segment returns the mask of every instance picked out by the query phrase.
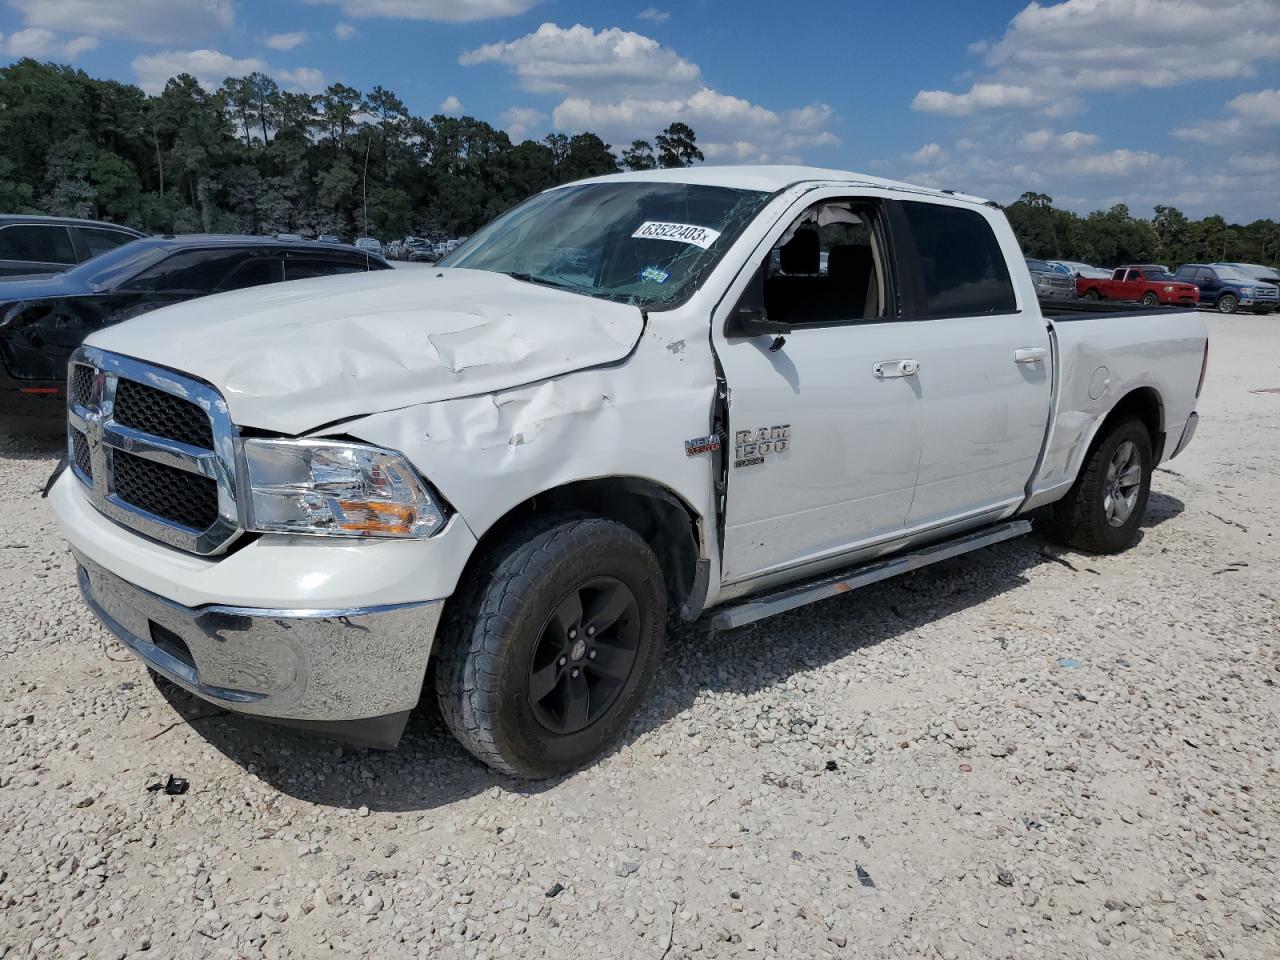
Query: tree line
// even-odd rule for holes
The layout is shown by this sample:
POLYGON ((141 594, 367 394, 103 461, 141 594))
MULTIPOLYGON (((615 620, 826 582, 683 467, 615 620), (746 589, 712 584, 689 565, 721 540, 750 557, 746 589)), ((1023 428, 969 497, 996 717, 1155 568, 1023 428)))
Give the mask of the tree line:
POLYGON ((673 122, 650 143, 637 139, 618 160, 612 147, 591 131, 513 143, 507 133, 473 117, 414 116, 395 93, 376 85, 369 94, 337 82, 317 96, 287 91, 262 72, 228 80, 212 93, 186 73, 170 79, 161 93, 151 97, 135 85, 94 78, 68 66, 24 59, 0 69, 0 212, 29 212, 102 219, 131 225, 149 232, 306 233, 449 236, 468 233, 516 203, 552 185, 619 170, 682 166, 703 160, 692 128, 673 122))
POLYGON ((1259 219, 1244 225, 1227 223, 1219 214, 1192 221, 1174 206, 1156 205, 1152 219, 1135 218, 1124 203, 1083 216, 1053 207, 1051 196, 1028 191, 1004 210, 1027 256, 1044 259, 1080 261, 1105 266, 1133 263, 1160 263, 1175 269, 1181 263, 1226 261, 1274 265, 1280 262, 1280 224, 1271 219, 1259 219))
MULTIPOLYGON (((636 139, 619 154, 592 131, 513 143, 507 133, 473 117, 414 116, 396 94, 378 85, 367 93, 337 82, 318 95, 289 92, 263 73, 227 79, 217 91, 208 91, 187 73, 172 78, 155 97, 130 84, 94 78, 73 67, 24 59, 0 69, 0 212, 33 212, 111 220, 151 232, 306 233, 447 236, 467 234, 511 206, 546 187, 604 173, 691 165, 704 159, 691 127, 675 121, 650 141, 636 139)), ((1273 264, 1280 260, 1280 225, 1269 219, 1236 226, 1215 215, 1193 222, 1174 207, 1157 206, 1150 221, 1133 216, 1124 204, 1083 216, 1055 208, 1045 193, 1025 193, 1005 210, 1027 256, 1103 263, 1237 260, 1273 264)))

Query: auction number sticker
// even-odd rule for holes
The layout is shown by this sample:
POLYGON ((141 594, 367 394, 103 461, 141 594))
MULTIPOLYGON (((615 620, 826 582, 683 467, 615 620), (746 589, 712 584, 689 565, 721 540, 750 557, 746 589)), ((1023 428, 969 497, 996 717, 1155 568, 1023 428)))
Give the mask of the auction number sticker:
POLYGON ((719 231, 700 226, 687 224, 651 221, 646 221, 632 234, 633 238, 665 240, 690 244, 697 246, 704 250, 710 247, 720 235, 719 231))

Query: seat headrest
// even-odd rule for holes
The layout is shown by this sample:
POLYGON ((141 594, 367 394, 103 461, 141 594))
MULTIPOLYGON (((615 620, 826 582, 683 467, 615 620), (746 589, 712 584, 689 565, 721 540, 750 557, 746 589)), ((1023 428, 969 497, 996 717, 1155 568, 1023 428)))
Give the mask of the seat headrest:
POLYGON ((870 246, 865 244, 834 245, 829 252, 828 263, 828 276, 836 283, 844 282, 853 283, 864 281, 874 264, 870 246))
POLYGON ((780 266, 783 272, 789 274, 818 274, 820 267, 820 244, 817 232, 811 229, 801 229, 796 232, 792 238, 780 248, 780 266))

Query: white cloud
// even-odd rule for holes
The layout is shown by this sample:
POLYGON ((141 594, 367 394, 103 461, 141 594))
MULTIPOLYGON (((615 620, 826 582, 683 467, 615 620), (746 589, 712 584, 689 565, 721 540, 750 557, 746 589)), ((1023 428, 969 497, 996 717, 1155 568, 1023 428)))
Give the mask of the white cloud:
POLYGON ((273 76, 286 90, 315 93, 325 89, 325 77, 319 69, 305 67, 277 71, 260 58, 236 58, 217 50, 201 49, 189 51, 165 51, 136 57, 132 63, 140 87, 147 93, 156 94, 161 92, 169 79, 181 73, 192 74, 205 89, 214 90, 228 77, 242 77, 257 71, 273 76))
MULTIPOLYGON (((567 131, 593 130, 611 143, 626 143, 636 138, 650 139, 674 120, 692 125, 707 157, 758 159, 792 157, 801 149, 839 142, 828 129, 834 112, 823 102, 780 111, 716 90, 705 83, 700 67, 652 38, 616 27, 598 31, 580 24, 567 28, 545 22, 534 32, 512 41, 489 44, 461 55, 462 65, 498 63, 508 67, 526 91, 563 95, 550 114, 555 129, 567 131)), ((523 121, 521 131, 532 125, 523 121)))
POLYGON ((283 51, 291 50, 305 42, 309 38, 306 32, 290 32, 269 35, 264 41, 265 45, 271 49, 283 51))
POLYGON ((1049 129, 1040 129, 1023 134, 1017 141, 1018 146, 1025 151, 1038 152, 1051 149, 1063 151, 1073 151, 1097 145, 1100 138, 1094 134, 1077 131, 1058 133, 1049 129))
POLYGON ((280 83, 288 91, 316 94, 324 90, 327 84, 325 76, 321 70, 308 67, 301 67, 296 69, 268 70, 280 83))
POLYGON ((548 115, 531 107, 511 107, 501 115, 501 121, 510 138, 516 143, 525 140, 531 132, 544 128, 549 119, 548 115))
POLYGON ((1166 88, 1201 79, 1243 78, 1255 75, 1262 63, 1280 58, 1280 5, 1273 0, 1068 0, 1055 4, 1031 3, 1016 15, 999 41, 971 45, 970 52, 982 56, 991 73, 978 79, 966 93, 922 89, 913 104, 916 109, 962 115, 982 109, 1021 108, 1060 104, 1059 115, 1070 112, 1073 99, 1086 92, 1132 88, 1166 88))
POLYGON ((539 0, 306 0, 311 3, 339 6, 345 15, 356 19, 375 18, 422 20, 449 22, 467 22, 522 14, 536 4, 539 0))
POLYGON ((970 114, 979 109, 1032 107, 1046 104, 1048 96, 1038 93, 1028 86, 996 83, 974 83, 967 92, 958 94, 942 90, 922 90, 917 93, 910 106, 917 111, 940 113, 958 116, 970 114))
POLYGON ((0 36, 0 50, 12 57, 46 58, 51 56, 66 60, 74 60, 82 53, 95 49, 99 43, 98 38, 91 36, 77 36, 63 41, 53 31, 43 28, 35 27, 18 31, 6 37, 0 36))
POLYGON ((358 30, 352 25, 346 22, 340 21, 335 25, 334 30, 335 36, 340 40, 344 41, 350 39, 358 34, 358 30))
POLYGON ((655 91, 697 83, 702 75, 700 69, 651 38, 615 27, 597 31, 580 24, 565 29, 553 23, 544 23, 534 32, 512 41, 493 43, 464 53, 458 62, 467 66, 491 62, 502 63, 513 71, 524 89, 534 92, 566 93, 575 90, 589 91, 594 95, 647 92, 652 95, 655 91))
POLYGON ((650 7, 641 11, 637 16, 640 19, 649 21, 659 25, 668 22, 671 18, 671 12, 660 10, 654 7, 650 7))
POLYGON ((1070 157, 1061 166, 1066 173, 1094 177, 1105 177, 1112 178, 1125 176, 1137 172, 1145 172, 1161 166, 1178 165, 1178 161, 1148 151, 1123 149, 1117 149, 1109 152, 1070 157))
POLYGON ((443 100, 439 106, 439 113, 446 115, 458 115, 462 113, 463 109, 463 105, 459 98, 454 95, 450 95, 443 100))
POLYGON ((917 164, 926 165, 938 163, 945 159, 946 153, 939 144, 932 142, 924 145, 916 151, 910 154, 905 158, 917 164))
POLYGON ((1251 138, 1260 138, 1273 140, 1280 135, 1280 123, 1280 89, 1264 89, 1238 95, 1225 104, 1225 111, 1229 114, 1226 118, 1204 121, 1175 129, 1174 136, 1184 140, 1205 143, 1213 143, 1251 138))
POLYGON ((9 0, 10 4, 20 12, 27 27, 77 34, 107 35, 154 43, 189 41, 230 29, 235 23, 235 0, 9 0))

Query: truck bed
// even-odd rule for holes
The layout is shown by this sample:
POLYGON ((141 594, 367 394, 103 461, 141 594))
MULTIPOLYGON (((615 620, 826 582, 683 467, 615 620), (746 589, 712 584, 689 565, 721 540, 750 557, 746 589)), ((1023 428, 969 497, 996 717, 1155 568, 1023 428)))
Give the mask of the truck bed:
POLYGON ((1174 313, 1181 314, 1195 311, 1192 307, 1161 305, 1147 308, 1138 303, 1078 300, 1073 301, 1049 299, 1039 299, 1041 313, 1057 322, 1064 322, 1105 317, 1114 319, 1128 317, 1146 317, 1160 313, 1174 313))

